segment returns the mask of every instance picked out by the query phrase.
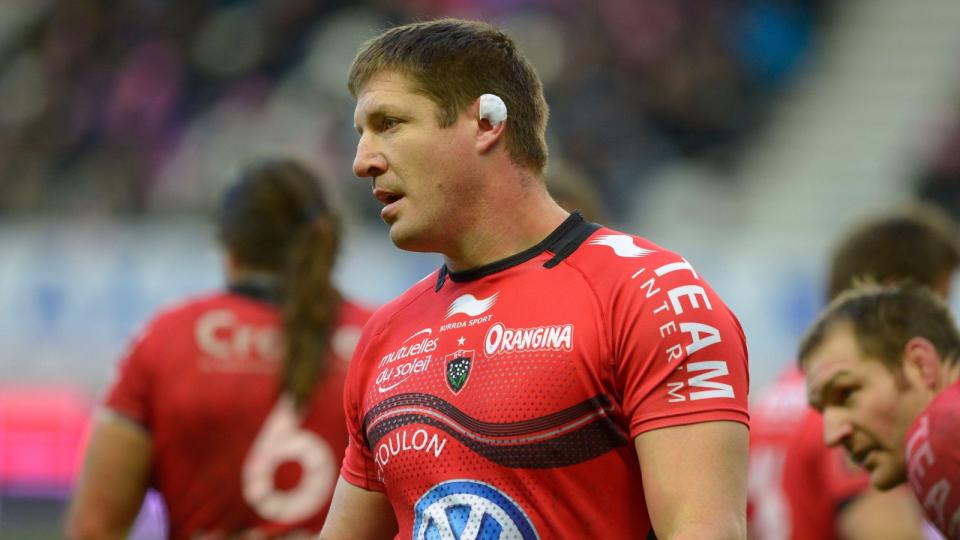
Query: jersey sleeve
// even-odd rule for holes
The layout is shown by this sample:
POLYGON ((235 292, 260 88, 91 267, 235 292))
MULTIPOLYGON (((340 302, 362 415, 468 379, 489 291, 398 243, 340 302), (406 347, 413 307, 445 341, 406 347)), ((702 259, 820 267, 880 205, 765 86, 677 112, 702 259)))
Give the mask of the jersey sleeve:
POLYGON ((747 354, 744 333, 735 316, 708 284, 687 261, 668 251, 660 251, 641 258, 619 279, 611 306, 614 358, 613 369, 624 412, 632 437, 656 428, 718 420, 728 420, 748 424, 747 400, 748 384, 747 354))
POLYGON ((369 447, 366 443, 367 438, 363 429, 363 394, 361 390, 363 377, 365 352, 368 347, 370 324, 365 329, 355 350, 346 379, 343 396, 343 403, 348 433, 348 443, 341 469, 341 476, 352 484, 363 489, 375 491, 386 491, 369 447))
POLYGON ((151 397, 152 379, 151 350, 153 343, 154 324, 144 329, 129 343, 126 351, 121 358, 117 367, 116 379, 108 393, 104 405, 111 410, 150 430, 151 422, 151 397))

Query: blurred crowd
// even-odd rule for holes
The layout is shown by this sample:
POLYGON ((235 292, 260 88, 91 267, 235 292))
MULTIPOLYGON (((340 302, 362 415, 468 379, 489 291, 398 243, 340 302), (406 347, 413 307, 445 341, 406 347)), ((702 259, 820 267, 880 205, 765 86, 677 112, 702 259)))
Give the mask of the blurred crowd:
MULTIPOLYGON (((390 24, 445 14, 488 19, 510 29, 540 72, 551 108, 550 142, 553 155, 578 164, 595 183, 614 217, 623 212, 620 195, 655 168, 676 159, 698 157, 721 168, 735 160, 744 143, 763 123, 766 106, 803 66, 828 18, 828 0, 600 0, 370 0, 363 2, 297 0, 9 0, 0 10, 0 215, 136 215, 155 212, 188 212, 208 209, 236 163, 280 150, 305 160, 336 181, 348 180, 356 136, 352 126, 353 104, 345 88, 346 70, 359 42, 390 24)), ((356 205, 372 204, 370 197, 357 198, 356 205)))

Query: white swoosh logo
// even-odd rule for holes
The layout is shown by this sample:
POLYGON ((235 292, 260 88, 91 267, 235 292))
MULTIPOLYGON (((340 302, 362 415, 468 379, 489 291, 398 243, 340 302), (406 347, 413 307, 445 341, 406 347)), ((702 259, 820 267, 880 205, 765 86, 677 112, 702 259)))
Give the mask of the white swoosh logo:
POLYGON ((397 387, 408 379, 411 376, 409 375, 401 380, 391 385, 384 387, 378 385, 378 392, 383 393, 387 392, 397 387))
POLYGON ((602 235, 592 240, 589 245, 603 245, 611 248, 617 256, 627 258, 634 258, 643 257, 656 251, 642 248, 635 245, 632 237, 625 235, 602 235))
POLYGON ((471 317, 475 317, 485 312, 493 306, 499 293, 498 292, 487 298, 479 299, 470 294, 463 295, 454 300, 449 307, 445 319, 457 314, 465 314, 471 317))
POLYGON ((421 330, 413 334, 404 340, 402 343, 405 343, 413 339, 419 335, 425 333, 429 336, 430 335, 432 334, 432 329, 428 327, 421 330))

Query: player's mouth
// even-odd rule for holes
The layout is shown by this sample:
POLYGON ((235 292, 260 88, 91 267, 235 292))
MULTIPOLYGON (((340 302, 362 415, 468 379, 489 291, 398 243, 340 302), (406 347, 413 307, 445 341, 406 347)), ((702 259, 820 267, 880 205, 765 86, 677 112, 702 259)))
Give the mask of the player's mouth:
POLYGON ((385 220, 396 210, 395 204, 405 196, 402 193, 383 188, 375 187, 373 190, 373 196, 385 206, 381 211, 381 218, 385 220))
POLYGON ((859 466, 863 468, 869 469, 870 465, 869 458, 876 448, 872 447, 868 447, 855 451, 850 451, 849 454, 850 458, 859 466))

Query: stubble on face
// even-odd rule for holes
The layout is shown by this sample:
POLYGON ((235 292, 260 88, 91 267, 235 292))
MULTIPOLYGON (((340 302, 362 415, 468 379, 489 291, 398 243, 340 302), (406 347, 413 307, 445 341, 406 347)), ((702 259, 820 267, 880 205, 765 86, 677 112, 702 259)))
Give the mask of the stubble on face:
POLYGON ((473 142, 470 119, 464 115, 451 125, 443 128, 439 124, 439 108, 431 99, 416 91, 412 81, 399 73, 386 72, 375 75, 366 84, 358 97, 358 103, 369 109, 380 107, 386 111, 399 110, 402 121, 397 129, 378 135, 381 152, 388 167, 382 178, 373 178, 373 187, 395 190, 404 196, 382 218, 388 224, 391 241, 399 248, 409 251, 450 254, 466 235, 475 219, 484 188, 473 176, 472 155, 473 142))
POLYGON ((870 408, 863 414, 869 415, 862 430, 872 441, 876 448, 867 459, 865 465, 870 474, 871 484, 881 490, 889 489, 906 481, 905 444, 905 435, 908 424, 903 421, 903 413, 898 402, 898 393, 892 391, 868 404, 870 408))
POLYGON ((417 91, 408 77, 391 71, 384 71, 372 76, 365 84, 358 96, 355 122, 372 131, 361 136, 370 138, 368 142, 378 163, 382 164, 380 175, 372 177, 371 187, 375 194, 385 205, 380 217, 389 227, 390 239, 401 249, 413 251, 426 251, 423 241, 430 229, 436 201, 429 184, 437 153, 441 153, 442 139, 436 120, 436 109, 429 99, 417 91))
POLYGON ((850 325, 840 325, 830 331, 817 351, 812 354, 805 367, 811 403, 822 409, 833 407, 839 409, 846 418, 845 422, 848 428, 824 426, 829 429, 850 429, 840 442, 849 457, 869 472, 871 484, 880 489, 888 489, 903 482, 907 476, 903 453, 905 433, 909 424, 902 401, 911 388, 879 360, 864 357, 850 325))

